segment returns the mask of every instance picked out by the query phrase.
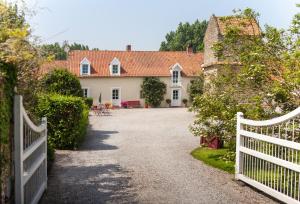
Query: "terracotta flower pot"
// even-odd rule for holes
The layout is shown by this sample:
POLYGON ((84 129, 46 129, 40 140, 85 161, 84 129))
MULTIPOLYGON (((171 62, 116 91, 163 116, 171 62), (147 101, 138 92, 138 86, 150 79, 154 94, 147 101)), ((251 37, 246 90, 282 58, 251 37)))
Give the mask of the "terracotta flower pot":
POLYGON ((214 149, 218 149, 223 147, 223 141, 218 137, 213 137, 210 139, 209 139, 205 137, 200 137, 200 145, 206 145, 210 148, 214 149))

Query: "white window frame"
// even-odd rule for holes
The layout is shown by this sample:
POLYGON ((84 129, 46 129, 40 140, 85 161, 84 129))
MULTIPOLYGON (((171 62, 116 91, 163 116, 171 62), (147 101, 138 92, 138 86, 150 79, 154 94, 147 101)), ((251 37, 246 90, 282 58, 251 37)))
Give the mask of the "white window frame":
MULTIPOLYGON (((88 87, 82 87, 82 90, 86 89, 87 91, 87 96, 86 97, 90 97, 90 88, 88 87)), ((85 98, 84 94, 83 92, 83 98, 84 96, 85 98)))
POLYGON ((181 86, 182 77, 181 74, 183 69, 181 65, 178 63, 176 63, 176 64, 172 66, 170 70, 171 78, 171 85, 174 86, 181 86), (173 75, 174 71, 177 71, 178 73, 178 79, 176 84, 176 82, 174 83, 173 75))
POLYGON ((119 60, 115 57, 112 61, 109 66, 110 71, 110 75, 115 76, 120 76, 121 72, 121 64, 119 60), (118 66, 118 71, 117 73, 113 73, 113 68, 114 64, 116 66, 118 66))
POLYGON ((83 76, 87 76, 91 74, 91 70, 90 61, 86 58, 84 58, 80 63, 80 75, 83 76), (88 73, 83 73, 83 65, 88 65, 88 73))
POLYGON ((180 88, 172 88, 171 91, 171 106, 181 106, 182 104, 182 89, 180 88), (177 91, 178 95, 178 99, 174 100, 176 99, 173 99, 174 95, 174 93, 172 92, 177 91))
POLYGON ((113 105, 113 100, 118 100, 119 103, 118 106, 121 106, 122 96, 122 94, 121 87, 111 87, 110 98, 111 96, 111 102, 113 105), (116 90, 114 89, 118 89, 119 93, 117 94, 119 94, 119 98, 117 99, 113 99, 113 90, 116 90))

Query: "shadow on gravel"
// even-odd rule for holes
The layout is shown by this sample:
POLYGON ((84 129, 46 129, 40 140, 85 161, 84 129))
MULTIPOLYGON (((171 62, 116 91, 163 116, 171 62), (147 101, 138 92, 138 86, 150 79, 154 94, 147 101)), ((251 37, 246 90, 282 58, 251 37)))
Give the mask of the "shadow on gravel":
POLYGON ((40 203, 45 204, 51 204, 70 203, 74 204, 106 203, 136 203, 136 194, 130 183, 131 178, 128 176, 128 172, 123 169, 118 165, 114 164, 105 164, 107 165, 83 166, 55 166, 48 179, 48 190, 44 195, 40 203))
POLYGON ((90 129, 89 131, 88 129, 88 133, 85 139, 85 141, 79 149, 79 151, 83 151, 88 150, 88 151, 99 150, 113 150, 118 149, 118 147, 113 145, 105 144, 105 142, 104 141, 113 135, 119 133, 118 131, 108 131, 94 130, 90 129))

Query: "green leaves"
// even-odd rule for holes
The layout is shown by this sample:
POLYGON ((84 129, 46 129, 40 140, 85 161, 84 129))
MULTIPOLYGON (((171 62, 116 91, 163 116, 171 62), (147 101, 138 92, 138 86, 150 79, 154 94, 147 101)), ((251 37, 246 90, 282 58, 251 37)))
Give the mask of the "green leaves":
MULTIPOLYGON (((299 32, 300 26, 300 16, 298 13, 294 18, 290 29, 286 31, 277 29, 270 26, 266 26, 264 31, 262 31, 260 36, 255 36, 243 35, 242 30, 238 28, 244 25, 236 26, 228 25, 226 32, 222 40, 215 44, 213 48, 217 57, 230 65, 223 65, 218 67, 218 72, 217 76, 212 78, 210 82, 211 90, 195 98, 191 108, 198 115, 191 129, 194 135, 199 136, 210 137, 215 136, 219 137, 228 143, 235 140, 235 129, 236 121, 235 114, 240 111, 244 113, 245 118, 256 120, 260 120, 269 119, 278 116, 275 110, 279 107, 284 113, 290 111, 300 105, 300 37, 299 32), (239 62, 242 66, 233 66, 231 62, 239 62)), ((257 18, 259 15, 250 9, 246 9, 245 11, 236 13, 235 17, 246 19, 254 19, 258 22, 257 18)))
POLYGON ((185 23, 179 23, 179 24, 176 31, 172 31, 166 34, 166 40, 162 42, 160 47, 160 51, 184 51, 186 50, 188 46, 193 46, 194 52, 198 52, 203 50, 204 46, 203 41, 205 33, 207 26, 207 21, 202 21, 196 20, 193 24, 185 23))
MULTIPOLYGON (((56 42, 52 44, 45 44, 41 46, 42 52, 43 52, 43 56, 47 57, 51 56, 52 57, 56 60, 66 60, 67 58, 67 54, 65 50, 66 47, 68 47, 70 51, 73 50, 89 50, 89 47, 86 45, 80 44, 78 43, 68 44, 67 40, 66 42, 65 40, 61 46, 58 42, 56 42)), ((98 50, 97 48, 95 49, 95 48, 92 50, 98 50)))
POLYGON ((204 78, 202 74, 201 76, 199 76, 195 79, 191 80, 190 84, 188 88, 189 98, 190 96, 190 101, 193 101, 196 96, 201 95, 203 94, 204 82, 204 78))
POLYGON ((78 147, 80 143, 84 138, 86 130, 88 123, 88 114, 89 110, 87 106, 81 97, 66 96, 55 94, 46 95, 44 94, 39 96, 38 101, 38 105, 36 109, 36 113, 41 117, 47 117, 48 127, 48 142, 52 147, 60 149, 73 149, 78 147))
POLYGON ((164 94, 166 93, 166 84, 159 80, 159 78, 155 77, 146 77, 145 79, 144 77, 143 83, 141 86, 142 92, 146 103, 152 106, 157 107, 160 105, 164 98, 164 94))
POLYGON ((76 76, 68 71, 62 68, 60 69, 56 69, 45 75, 41 81, 41 85, 43 90, 46 92, 51 93, 58 93, 64 95, 70 95, 75 96, 82 97, 83 95, 81 87, 80 82, 76 76))

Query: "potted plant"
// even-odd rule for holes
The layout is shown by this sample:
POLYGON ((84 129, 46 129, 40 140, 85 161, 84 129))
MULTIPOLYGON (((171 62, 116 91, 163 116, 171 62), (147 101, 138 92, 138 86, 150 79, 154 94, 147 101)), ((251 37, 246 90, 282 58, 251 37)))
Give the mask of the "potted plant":
POLYGON ((200 141, 200 143, 204 144, 211 148, 216 149, 222 148, 223 147, 222 132, 223 134, 222 127, 222 122, 216 119, 212 120, 208 120, 203 123, 202 134, 200 141))
POLYGON ((126 108, 128 108, 128 101, 125 101, 121 102, 121 107, 126 108))
POLYGON ((105 108, 108 109, 110 109, 111 105, 111 103, 107 102, 105 104, 105 108))
POLYGON ((188 101, 185 97, 182 101, 185 106, 186 108, 187 106, 188 101))
POLYGON ((223 127, 224 123, 217 119, 209 119, 199 122, 200 127, 191 127, 191 131, 192 131, 194 135, 196 135, 200 136, 200 146, 207 146, 214 149, 218 149, 223 147, 224 136, 224 132, 223 127))
POLYGON ((168 107, 171 107, 171 99, 166 99, 166 103, 170 106, 168 107))

